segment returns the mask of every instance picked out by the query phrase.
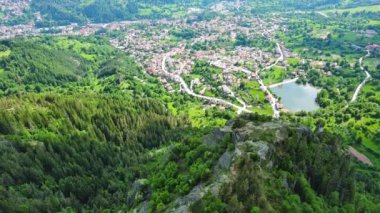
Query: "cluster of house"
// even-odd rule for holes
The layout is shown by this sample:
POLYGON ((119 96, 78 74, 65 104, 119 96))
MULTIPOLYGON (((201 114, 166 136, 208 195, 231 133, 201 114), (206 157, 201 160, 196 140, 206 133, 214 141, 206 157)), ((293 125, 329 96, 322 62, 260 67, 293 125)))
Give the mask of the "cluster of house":
POLYGON ((6 39, 13 38, 18 36, 29 35, 36 35, 40 34, 41 30, 34 27, 34 22, 30 22, 29 24, 25 24, 19 25, 10 26, 0 25, 0 39, 6 39))
POLYGON ((239 9, 242 5, 243 1, 241 0, 237 0, 235 1, 223 1, 216 4, 211 7, 210 9, 216 12, 219 12, 225 14, 233 14, 229 11, 232 9, 239 9))
POLYGON ((366 50, 367 49, 371 51, 376 51, 374 50, 380 51, 380 45, 378 44, 370 44, 366 46, 366 50))
POLYGON ((265 97, 264 101, 273 104, 271 103, 275 103, 275 108, 278 110, 285 110, 284 107, 285 106, 276 100, 274 99, 276 98, 269 94, 265 97))
POLYGON ((30 1, 31 0, 0 0, 0 10, 4 15, 1 19, 6 21, 17 16, 22 16, 24 13, 25 9, 29 7, 30 1))
POLYGON ((163 54, 168 47, 163 41, 167 38, 168 34, 169 33, 167 29, 161 29, 159 30, 151 26, 146 25, 145 29, 130 28, 125 31, 125 35, 123 39, 112 40, 112 44, 118 48, 126 51, 134 55, 140 62, 145 62, 149 56, 160 54, 163 54))
MULTIPOLYGON (((72 23, 68 25, 61 26, 57 26, 41 28, 35 28, 35 22, 31 21, 27 24, 14 25, 10 26, 4 25, 0 25, 0 39, 7 39, 16 37, 21 36, 30 36, 42 34, 61 35, 76 35, 87 36, 92 35, 100 31, 107 31, 124 30, 135 24, 140 24, 149 23, 149 20, 140 20, 136 21, 125 21, 100 24, 89 23, 85 25, 80 25, 76 23, 72 23)), ((40 13, 35 13, 34 15, 36 21, 42 20, 40 13)))
MULTIPOLYGON (((262 51, 258 48, 244 47, 234 47, 228 46, 196 51, 189 47, 197 43, 207 42, 212 43, 222 38, 227 40, 234 41, 237 34, 242 34, 252 38, 265 32, 266 35, 272 35, 279 27, 277 22, 282 20, 273 20, 269 23, 266 21, 256 18, 229 16, 222 18, 217 17, 214 19, 206 21, 199 21, 189 22, 185 19, 152 21, 141 26, 130 27, 124 30, 125 37, 111 40, 111 44, 116 47, 134 55, 139 62, 144 66, 147 73, 158 77, 170 92, 173 88, 169 81, 164 78, 173 79, 177 76, 185 76, 191 73, 195 60, 206 60, 212 65, 220 68, 224 71, 215 77, 223 82, 218 89, 231 96, 233 92, 228 86, 238 86, 241 80, 237 73, 242 71, 237 69, 237 66, 249 62, 253 69, 257 69, 268 66, 273 62, 273 57, 278 57, 281 53, 275 53, 262 51), (193 31, 197 34, 194 38, 186 39, 178 38, 171 42, 172 37, 171 29, 188 29, 193 31), (167 70, 162 70, 162 62, 165 55, 170 55, 166 58, 165 65, 167 70)), ((209 85, 204 84, 204 79, 197 79, 192 80, 190 88, 194 86, 202 86, 203 90, 209 87, 209 85)), ((292 53, 284 51, 284 55, 289 55, 292 53)), ((259 76, 253 76, 255 80, 259 76)))

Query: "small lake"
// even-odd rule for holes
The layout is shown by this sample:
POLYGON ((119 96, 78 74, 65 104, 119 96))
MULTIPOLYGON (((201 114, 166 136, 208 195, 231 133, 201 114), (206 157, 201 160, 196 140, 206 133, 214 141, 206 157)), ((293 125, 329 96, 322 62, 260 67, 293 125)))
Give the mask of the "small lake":
POLYGON ((273 91, 274 95, 275 94, 279 97, 281 97, 281 102, 287 110, 291 112, 308 111, 313 111, 319 109, 319 105, 315 102, 319 89, 316 88, 308 84, 304 85, 296 84, 294 81, 269 88, 273 91))

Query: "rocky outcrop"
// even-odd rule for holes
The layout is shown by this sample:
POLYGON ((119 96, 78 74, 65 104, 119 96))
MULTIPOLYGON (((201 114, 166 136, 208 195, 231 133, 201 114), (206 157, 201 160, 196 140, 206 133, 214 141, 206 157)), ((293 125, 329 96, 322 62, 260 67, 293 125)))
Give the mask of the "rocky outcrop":
MULTIPOLYGON (((258 156, 258 158, 266 168, 270 168, 273 163, 270 159, 270 153, 273 152, 273 145, 279 142, 286 140, 288 136, 288 132, 289 124, 278 122, 268 122, 264 123, 248 122, 241 127, 238 128, 234 127, 234 122, 229 122, 225 127, 215 130, 210 134, 204 137, 203 142, 209 146, 218 146, 218 141, 222 140, 227 133, 233 135, 231 143, 235 146, 233 150, 227 150, 221 155, 213 169, 213 176, 209 179, 214 180, 210 183, 201 183, 193 188, 190 193, 174 201, 174 207, 170 210, 168 212, 180 213, 189 212, 190 205, 203 197, 206 193, 210 192, 214 195, 218 195, 223 185, 233 180, 235 176, 234 167, 239 158, 245 155, 249 155, 253 154, 258 156)), ((307 130, 303 127, 299 127, 298 130, 302 136, 307 130)), ((284 185, 287 186, 286 177, 284 177, 284 185)))

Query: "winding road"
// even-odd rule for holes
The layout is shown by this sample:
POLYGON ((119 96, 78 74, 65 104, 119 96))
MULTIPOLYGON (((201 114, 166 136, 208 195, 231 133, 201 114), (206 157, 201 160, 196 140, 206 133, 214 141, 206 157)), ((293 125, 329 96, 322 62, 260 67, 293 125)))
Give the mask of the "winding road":
MULTIPOLYGON (((200 95, 195 93, 189 88, 187 84, 183 79, 183 78, 178 75, 171 73, 168 72, 166 68, 166 61, 169 54, 165 54, 162 60, 162 70, 165 76, 179 83, 183 91, 192 96, 200 98, 205 100, 210 101, 216 104, 219 104, 232 107, 238 110, 237 113, 240 114, 243 112, 250 113, 252 113, 252 111, 246 109, 246 107, 245 102, 243 107, 237 105, 222 99, 200 95)), ((241 99, 238 99, 239 103, 240 102, 239 100, 241 99)))
MULTIPOLYGON (((273 116, 274 118, 278 118, 280 117, 280 113, 278 109, 277 108, 277 100, 272 94, 268 88, 258 74, 259 70, 257 70, 255 74, 256 74, 256 79, 260 85, 260 87, 270 98, 269 102, 271 106, 273 112, 273 116)), ((283 52, 279 43, 276 43, 278 51, 279 51, 280 55, 280 57, 272 64, 263 69, 266 70, 267 70, 274 66, 276 66, 279 62, 284 60, 284 56, 283 52)), ((251 76, 253 72, 249 70, 244 68, 240 68, 240 70, 250 76, 251 76)))
POLYGON ((352 98, 350 102, 351 103, 356 101, 359 94, 362 88, 371 77, 370 73, 366 70, 365 69, 362 65, 363 59, 368 57, 370 56, 370 52, 371 51, 367 50, 367 55, 364 56, 359 59, 359 61, 360 69, 364 71, 366 75, 366 78, 360 83, 356 89, 352 98))
MULTIPOLYGON (((260 84, 260 88, 271 98, 269 101, 270 104, 273 112, 273 116, 274 118, 278 118, 280 117, 280 113, 278 109, 277 108, 278 101, 277 100, 272 94, 268 88, 260 77, 258 72, 260 71, 258 70, 256 71, 257 79, 258 83, 260 84)), ((277 49, 280 54, 280 58, 276 59, 275 63, 272 64, 264 68, 264 70, 267 70, 277 65, 280 61, 284 61, 284 56, 283 52, 279 43, 276 43, 277 49)), ((250 71, 245 69, 243 72, 250 72, 250 71)))
POLYGON ((284 55, 279 43, 276 43, 277 49, 279 51, 280 55, 280 57, 275 61, 276 62, 264 68, 264 70, 266 70, 270 69, 274 66, 276 66, 279 62, 284 60, 284 55))
MULTIPOLYGON (((192 90, 192 85, 190 88, 182 77, 176 74, 168 72, 166 68, 166 61, 168 56, 170 56, 170 53, 168 53, 163 56, 162 61, 161 68, 163 72, 164 77, 166 77, 180 84, 182 90, 188 94, 195 97, 212 102, 216 104, 219 104, 232 107, 237 109, 237 114, 240 114, 244 112, 249 113, 253 112, 247 109, 247 104, 242 100, 236 97, 236 99, 242 106, 237 105, 228 101, 218 98, 201 95, 197 94, 192 90)), ((277 107, 277 100, 272 94, 261 78, 259 77, 258 72, 260 71, 256 71, 256 75, 257 75, 256 79, 260 85, 260 87, 270 98, 269 102, 273 111, 273 118, 280 118, 280 113, 277 107)), ((284 56, 283 52, 279 43, 276 43, 280 56, 274 63, 263 69, 266 70, 272 68, 270 67, 276 66, 279 62, 284 60, 284 56)), ((247 69, 243 68, 235 67, 238 69, 247 74, 251 76, 253 72, 247 69)))

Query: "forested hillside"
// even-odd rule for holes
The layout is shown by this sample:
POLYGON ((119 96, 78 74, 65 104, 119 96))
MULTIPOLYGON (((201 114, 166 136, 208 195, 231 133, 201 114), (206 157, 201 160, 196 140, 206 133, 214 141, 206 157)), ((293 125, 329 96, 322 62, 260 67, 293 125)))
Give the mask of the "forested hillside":
POLYGON ((138 0, 128 1, 102 0, 88 1, 83 0, 79 1, 74 0, 56 1, 36 0, 31 2, 31 9, 34 11, 39 11, 42 15, 44 21, 39 23, 40 26, 47 26, 53 24, 63 25, 73 23, 85 23, 88 21, 103 23, 114 21, 127 20, 131 20, 139 18, 167 18, 186 15, 188 7, 195 6, 203 6, 215 1, 217 0, 199 0, 195 1, 183 0, 150 0, 136 1, 138 0))
POLYGON ((189 118, 188 113, 180 103, 186 106, 191 101, 194 110, 198 107, 199 102, 180 95, 171 96, 157 80, 144 74, 139 66, 127 55, 109 46, 106 40, 99 38, 38 37, 29 39, 1 40, 2 55, 0 59, 1 72, 0 117, 1 164, 0 209, 6 212, 28 212, 32 210, 36 212, 57 211, 67 208, 79 211, 83 209, 130 209, 134 198, 126 195, 130 192, 132 185, 138 178, 147 176, 147 171, 142 166, 152 158, 151 151, 160 147, 169 146, 172 141, 179 140, 186 132, 192 122, 206 122, 212 125, 225 121, 223 113, 197 118, 189 118))
MULTIPOLYGON (((145 19, 172 18, 182 17, 187 14, 189 8, 197 7, 198 8, 203 8, 223 1, 219 0, 134 0, 127 1, 125 0, 64 0, 60 1, 54 0, 32 0, 29 4, 23 11, 23 15, 12 17, 6 21, 0 20, 0 23, 12 25, 23 23, 27 23, 34 20, 37 27, 49 27, 59 25, 67 25, 72 23, 85 24, 89 22, 100 23, 106 23, 115 21, 145 19)), ((377 0, 367 0, 363 1, 353 0, 319 0, 311 1, 305 0, 301 1, 293 0, 272 0, 268 1, 260 0, 248 0, 243 2, 253 8, 252 11, 255 15, 259 14, 281 12, 299 10, 309 10, 339 8, 348 8, 378 4, 377 0)), ((234 0, 226 0, 231 2, 234 0)))
MULTIPOLYGON (((295 209, 307 209, 314 211, 344 210, 348 212, 371 211, 379 208, 371 197, 363 198, 362 189, 356 186, 355 173, 349 157, 342 148, 338 139, 328 134, 315 135, 306 128, 298 125, 270 122, 271 118, 254 115, 231 122, 227 127, 208 134, 204 130, 187 128, 186 123, 165 113, 163 108, 151 101, 144 101, 133 103, 101 97, 54 97, 39 96, 17 99, 23 105, 13 110, 12 116, 7 117, 8 124, 13 123, 14 130, 5 129, 3 125, 1 131, 6 137, 2 139, 0 148, 2 153, 0 167, 1 171, 0 204, 1 209, 7 212, 28 212, 32 210, 38 212, 66 210, 80 211, 87 209, 99 211, 107 209, 118 210, 146 209, 151 212, 163 212, 171 209, 188 210, 194 212, 243 212, 260 211, 291 212, 295 209), (23 118, 30 103, 45 110, 43 115, 39 110, 31 111, 27 119, 11 120, 15 118, 23 118), (62 121, 62 114, 68 115, 62 121)), ((17 101, 10 99, 7 104, 17 101)))
POLYGON ((0 167, 2 184, 0 208, 6 212, 20 212, 30 209, 37 211, 57 211, 64 207, 72 207, 78 210, 86 206, 92 208, 109 206, 108 207, 122 208, 127 202, 127 194, 134 180, 145 172, 140 166, 146 162, 146 151, 166 143, 178 133, 178 129, 185 125, 186 121, 169 115, 162 104, 154 100, 142 100, 132 102, 128 99, 112 98, 105 96, 63 96, 56 94, 32 95, 20 98, 2 98, 0 106, 0 134, 4 136, 1 143, 1 163, 0 167))

